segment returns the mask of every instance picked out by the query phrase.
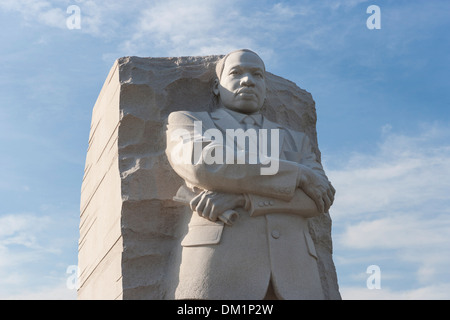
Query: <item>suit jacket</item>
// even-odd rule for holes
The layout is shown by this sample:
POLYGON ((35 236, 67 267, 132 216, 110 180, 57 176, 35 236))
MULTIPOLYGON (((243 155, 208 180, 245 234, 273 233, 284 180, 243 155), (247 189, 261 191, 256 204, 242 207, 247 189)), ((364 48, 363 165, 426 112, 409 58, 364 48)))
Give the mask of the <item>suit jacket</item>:
POLYGON ((317 254, 308 229, 307 218, 320 214, 314 202, 301 190, 297 188, 298 164, 307 166, 321 175, 325 176, 322 166, 316 159, 306 134, 286 128, 264 118, 262 129, 280 129, 279 171, 273 175, 261 175, 261 164, 250 165, 197 163, 193 166, 175 160, 181 151, 192 160, 196 142, 201 144, 203 148, 214 145, 215 141, 201 138, 194 133, 194 121, 201 121, 204 130, 215 128, 225 135, 226 129, 235 129, 242 128, 241 124, 224 109, 218 109, 212 113, 179 111, 169 115, 167 130, 167 146, 166 153, 173 168, 185 181, 188 187, 232 193, 241 193, 246 195, 246 208, 236 208, 241 217, 231 226, 225 226, 221 221, 213 222, 201 217, 196 213, 192 214, 187 233, 182 242, 182 258, 179 274, 179 282, 175 294, 175 299, 263 299, 270 280, 279 299, 323 299, 324 297, 317 265, 317 254), (176 132, 181 133, 178 138, 176 132))

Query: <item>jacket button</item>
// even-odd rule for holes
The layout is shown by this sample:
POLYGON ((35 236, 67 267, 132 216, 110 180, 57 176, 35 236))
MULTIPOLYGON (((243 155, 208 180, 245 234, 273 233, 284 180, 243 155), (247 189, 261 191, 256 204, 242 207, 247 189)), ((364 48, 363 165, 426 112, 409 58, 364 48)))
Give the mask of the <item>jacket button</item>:
POLYGON ((280 232, 277 230, 272 230, 271 235, 274 239, 278 239, 280 236, 280 232))

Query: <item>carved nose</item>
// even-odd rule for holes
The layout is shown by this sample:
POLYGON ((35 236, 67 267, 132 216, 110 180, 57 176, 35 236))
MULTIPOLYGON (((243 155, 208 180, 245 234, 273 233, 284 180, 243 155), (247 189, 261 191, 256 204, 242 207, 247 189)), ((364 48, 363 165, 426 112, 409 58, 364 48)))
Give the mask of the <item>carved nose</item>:
POLYGON ((253 86, 255 85, 253 80, 251 76, 247 75, 246 75, 242 77, 241 81, 241 85, 244 86, 253 86))

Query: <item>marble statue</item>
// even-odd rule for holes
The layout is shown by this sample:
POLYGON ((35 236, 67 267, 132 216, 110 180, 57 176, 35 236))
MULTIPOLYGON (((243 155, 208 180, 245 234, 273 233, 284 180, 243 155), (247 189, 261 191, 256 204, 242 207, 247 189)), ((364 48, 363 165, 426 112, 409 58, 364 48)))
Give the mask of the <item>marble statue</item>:
POLYGON ((166 134, 167 140, 166 154, 172 168, 185 182, 173 199, 187 204, 192 212, 187 231, 181 242, 182 251, 174 298, 180 299, 322 299, 326 297, 321 281, 315 245, 308 230, 308 219, 326 214, 333 202, 335 192, 312 148, 311 142, 306 134, 269 120, 260 112, 266 97, 266 72, 264 62, 255 52, 244 49, 229 53, 217 62, 213 91, 218 101, 218 108, 211 111, 176 111, 169 114, 166 134))

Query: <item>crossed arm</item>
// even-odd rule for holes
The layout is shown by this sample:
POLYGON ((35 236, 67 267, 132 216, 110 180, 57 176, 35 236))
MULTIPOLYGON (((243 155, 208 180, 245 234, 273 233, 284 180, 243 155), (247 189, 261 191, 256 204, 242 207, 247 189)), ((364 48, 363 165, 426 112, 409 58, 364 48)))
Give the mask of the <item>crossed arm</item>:
MULTIPOLYGON (((333 202, 335 190, 325 175, 321 166, 316 160, 313 154, 308 140, 305 135, 301 152, 305 155, 300 162, 280 160, 279 171, 273 175, 260 175, 261 164, 244 165, 230 164, 207 164, 200 162, 188 164, 179 162, 174 159, 178 154, 173 151, 193 152, 195 143, 198 143, 199 137, 195 137, 193 122, 202 120, 184 112, 175 112, 169 116, 166 153, 173 168, 188 184, 205 190, 196 196, 190 203, 191 209, 207 219, 215 221, 220 214, 228 210, 240 207, 244 208, 254 215, 276 212, 296 213, 306 217, 320 214, 327 211, 333 202), (179 132, 180 128, 186 133, 179 137, 173 132, 179 132)), ((214 142, 207 142, 206 148, 214 142)), ((193 159, 192 154, 186 158, 193 159)), ((201 139, 202 145, 206 142, 201 139)))
POLYGON ((292 199, 288 201, 278 199, 249 193, 245 194, 239 194, 204 190, 190 201, 190 208, 201 216, 212 221, 216 221, 223 212, 237 208, 243 208, 247 210, 251 216, 280 212, 298 214, 306 218, 313 217, 328 211, 334 199, 335 190, 329 182, 329 188, 326 188, 321 185, 309 184, 304 189, 300 187, 296 189, 295 193, 292 199))

